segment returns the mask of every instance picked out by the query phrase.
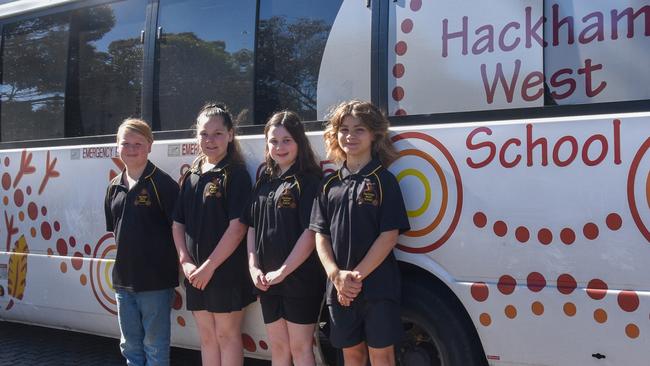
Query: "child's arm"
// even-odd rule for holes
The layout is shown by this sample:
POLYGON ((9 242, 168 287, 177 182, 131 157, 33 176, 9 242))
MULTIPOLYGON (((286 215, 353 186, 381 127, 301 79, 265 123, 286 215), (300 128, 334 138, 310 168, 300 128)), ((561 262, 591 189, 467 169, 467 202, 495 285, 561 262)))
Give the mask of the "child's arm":
POLYGON ((179 257, 179 261, 181 265, 183 272, 184 276, 189 279, 189 278, 196 269, 196 266, 193 262, 190 256, 186 246, 185 235, 185 225, 180 223, 176 221, 173 221, 172 228, 172 233, 176 249, 178 253, 179 257))
POLYGON ((265 277, 269 285, 273 285, 281 282, 307 259, 313 251, 315 247, 315 233, 309 229, 305 229, 299 238, 296 244, 282 266, 277 270, 267 273, 265 277))
POLYGON ((249 272, 251 276, 253 282, 256 287, 261 290, 264 291, 268 290, 269 285, 263 273, 259 267, 258 259, 255 248, 255 228, 249 226, 247 234, 247 244, 248 258, 249 272))
POLYGON ((361 282, 357 280, 358 274, 352 271, 342 270, 339 269, 335 261, 331 243, 330 237, 320 233, 316 233, 315 242, 318 255, 330 281, 333 283, 339 295, 344 296, 344 301, 339 300, 343 306, 349 306, 349 303, 360 293, 362 286, 361 282))
POLYGON ((191 284, 198 289, 203 290, 210 280, 214 272, 236 249, 246 234, 247 230, 247 226, 239 221, 239 218, 235 218, 229 221, 228 227, 215 248, 208 258, 191 274, 189 279, 191 284))
POLYGON ((354 271, 358 272, 362 281, 364 279, 378 267, 389 254, 396 245, 399 234, 398 229, 386 231, 381 233, 373 243, 369 250, 359 264, 355 267, 354 271))

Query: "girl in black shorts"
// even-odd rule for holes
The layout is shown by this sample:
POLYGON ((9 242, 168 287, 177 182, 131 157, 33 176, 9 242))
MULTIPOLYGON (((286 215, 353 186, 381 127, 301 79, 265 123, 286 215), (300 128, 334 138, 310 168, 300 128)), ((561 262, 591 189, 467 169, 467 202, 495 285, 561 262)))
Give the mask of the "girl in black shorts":
POLYGON ((313 350, 313 337, 323 297, 325 276, 314 249, 314 233, 308 229, 311 210, 321 177, 321 172, 299 118, 295 113, 287 111, 274 114, 265 126, 265 150, 266 170, 257 182, 246 215, 242 215, 242 221, 249 226, 247 239, 250 275, 258 291, 271 348, 273 365, 298 365, 315 365, 313 350))
POLYGON ((243 365, 243 348, 241 334, 244 307, 254 301, 252 294, 252 284, 246 270, 246 247, 241 243, 246 233, 246 226, 239 221, 242 211, 243 203, 249 198, 251 182, 235 139, 232 118, 225 106, 217 104, 207 104, 201 110, 197 118, 196 128, 200 153, 191 167, 182 178, 180 195, 174 212, 173 235, 184 275, 188 310, 192 311, 199 330, 203 365, 243 365))
POLYGON ((332 115, 324 135, 328 157, 343 165, 339 170, 324 179, 312 212, 310 229, 316 232, 316 249, 329 278, 326 298, 331 319, 330 340, 335 347, 342 348, 346 366, 353 365, 366 365, 369 356, 372 365, 394 365, 394 345, 402 336, 399 305, 401 293, 399 268, 392 250, 400 233, 410 229, 400 188, 396 178, 385 168, 398 156, 388 136, 388 121, 374 105, 366 102, 350 101, 339 105, 332 115))

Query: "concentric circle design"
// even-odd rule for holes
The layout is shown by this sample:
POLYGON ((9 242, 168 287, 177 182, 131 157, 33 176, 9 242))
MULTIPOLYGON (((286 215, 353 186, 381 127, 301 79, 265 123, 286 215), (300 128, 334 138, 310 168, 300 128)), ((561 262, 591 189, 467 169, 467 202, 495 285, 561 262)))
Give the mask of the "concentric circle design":
POLYGON ((397 248, 406 252, 415 253, 423 253, 430 252, 440 247, 451 237, 459 220, 462 207, 462 184, 459 170, 451 154, 441 142, 427 134, 416 132, 405 132, 393 136, 392 140, 399 153, 400 157, 391 165, 390 169, 397 178, 405 198, 411 229, 400 237, 397 248))
POLYGON ((647 153, 650 148, 650 137, 642 145, 636 154, 631 164, 627 182, 627 186, 628 202, 633 219, 638 228, 647 241, 650 242, 650 231, 648 227, 650 224, 650 154, 647 153))
POLYGON ((93 257, 90 262, 90 281, 92 290, 95 297, 99 304, 106 310, 113 315, 117 315, 116 302, 113 293, 111 274, 114 262, 115 261, 107 259, 113 257, 117 249, 112 232, 101 237, 96 245, 93 253, 93 257))

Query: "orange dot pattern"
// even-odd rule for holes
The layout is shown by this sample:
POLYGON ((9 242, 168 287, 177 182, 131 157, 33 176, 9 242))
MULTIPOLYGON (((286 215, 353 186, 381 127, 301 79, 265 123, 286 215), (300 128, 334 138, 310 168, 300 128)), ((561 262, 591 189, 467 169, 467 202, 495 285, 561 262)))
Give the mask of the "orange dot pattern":
POLYGON ((632 339, 635 339, 639 337, 640 333, 640 331, 637 325, 630 323, 625 328, 625 332, 628 337, 632 339))
POLYGON ((514 319, 517 315, 517 308, 512 305, 507 305, 504 310, 504 312, 507 318, 512 319, 514 319))
POLYGON ((608 317, 607 313, 604 309, 600 308, 599 308, 595 310, 593 316, 595 321, 598 323, 602 324, 606 322, 608 317))
POLYGON ((537 301, 536 301, 531 304, 531 309, 532 313, 538 316, 541 316, 544 312, 544 306, 541 302, 537 301))
POLYGON ((571 303, 572 302, 568 302, 564 304, 563 309, 564 312, 567 316, 572 317, 576 314, 577 310, 575 304, 571 303))
POLYGON ((491 324, 491 319, 490 315, 486 313, 482 313, 479 317, 479 320, 482 325, 487 327, 488 326, 491 324))

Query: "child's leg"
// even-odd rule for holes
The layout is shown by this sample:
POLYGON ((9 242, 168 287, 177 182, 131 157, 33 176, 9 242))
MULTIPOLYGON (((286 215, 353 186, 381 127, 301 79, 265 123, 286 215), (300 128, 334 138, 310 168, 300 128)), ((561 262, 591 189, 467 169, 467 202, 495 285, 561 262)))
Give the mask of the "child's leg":
POLYGON ((291 350, 289 346, 289 341, 290 339, 286 321, 282 318, 266 325, 266 328, 270 343, 272 356, 272 366, 292 366, 291 355, 291 350))
POLYGON ((213 365, 220 366, 221 353, 217 337, 217 333, 215 321, 213 314, 205 310, 201 311, 194 311, 193 313, 199 332, 201 344, 201 356, 203 365, 213 365))
POLYGON ((378 348, 368 347, 370 362, 372 366, 395 366, 394 347, 393 345, 386 347, 382 348, 378 348))
POLYGON ((288 330, 288 334, 291 354, 295 366, 315 366, 315 360, 313 350, 313 340, 315 329, 315 324, 298 324, 287 321, 286 323, 288 330))
POLYGON ((216 323, 216 328, 217 340, 221 356, 221 365, 227 366, 231 366, 243 365, 243 348, 241 327, 244 315, 244 311, 241 310, 228 313, 211 313, 216 323))
POLYGON ((403 336, 403 330, 400 315, 400 307, 398 303, 390 300, 380 300, 367 303, 364 322, 366 341, 368 348, 370 361, 372 366, 395 366, 394 345, 400 342, 403 336))
POLYGON ((343 348, 344 365, 349 366, 366 366, 368 361, 368 350, 367 346, 365 342, 362 342, 354 346, 346 348, 343 348))

